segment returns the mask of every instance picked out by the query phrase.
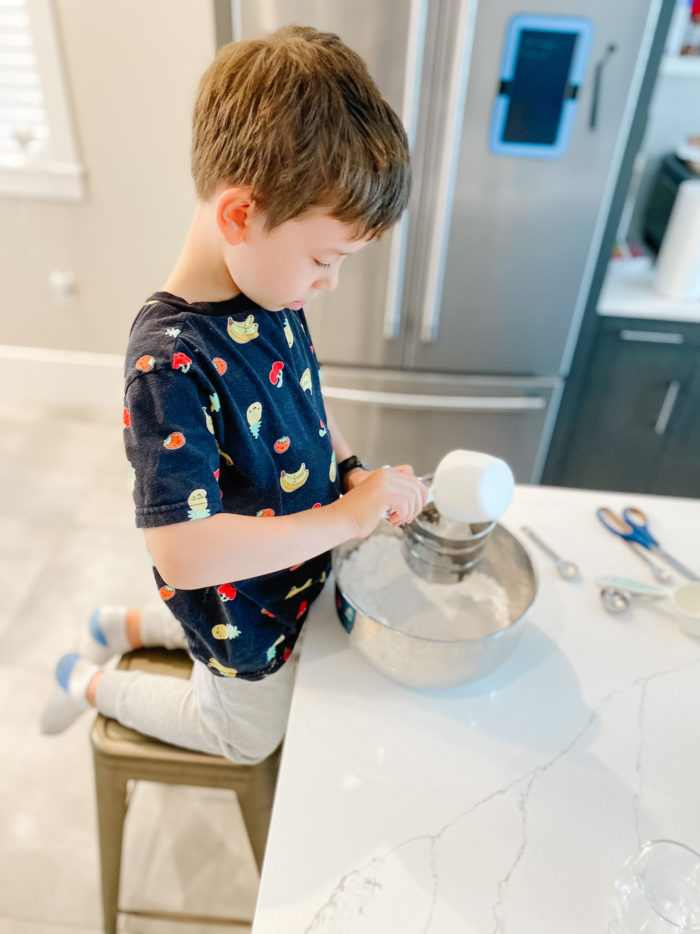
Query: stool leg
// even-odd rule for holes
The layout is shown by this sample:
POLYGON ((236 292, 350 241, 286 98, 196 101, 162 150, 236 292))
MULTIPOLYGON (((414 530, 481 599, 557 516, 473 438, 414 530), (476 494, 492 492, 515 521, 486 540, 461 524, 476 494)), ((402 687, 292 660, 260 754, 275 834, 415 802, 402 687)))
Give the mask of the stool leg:
POLYGON ((261 871, 265 851, 281 753, 281 746, 270 756, 262 762, 254 766, 249 766, 245 781, 237 783, 235 788, 239 804, 258 868, 261 871))
POLYGON ((126 801, 127 779, 122 772, 106 766, 96 754, 94 761, 96 794, 100 855, 104 928, 105 934, 116 934, 121 862, 123 828, 126 812, 126 801))

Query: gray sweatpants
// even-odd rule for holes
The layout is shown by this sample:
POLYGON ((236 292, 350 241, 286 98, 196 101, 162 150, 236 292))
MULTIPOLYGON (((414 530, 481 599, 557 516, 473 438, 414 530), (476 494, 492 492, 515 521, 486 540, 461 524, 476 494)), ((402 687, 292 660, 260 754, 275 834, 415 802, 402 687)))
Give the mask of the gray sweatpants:
POLYGON ((270 755, 281 742, 286 728, 300 644, 278 671, 258 681, 214 676, 203 662, 195 660, 190 680, 135 671, 106 670, 99 684, 96 698, 98 711, 134 730, 175 745, 210 754, 222 755, 238 764, 255 764, 270 755))

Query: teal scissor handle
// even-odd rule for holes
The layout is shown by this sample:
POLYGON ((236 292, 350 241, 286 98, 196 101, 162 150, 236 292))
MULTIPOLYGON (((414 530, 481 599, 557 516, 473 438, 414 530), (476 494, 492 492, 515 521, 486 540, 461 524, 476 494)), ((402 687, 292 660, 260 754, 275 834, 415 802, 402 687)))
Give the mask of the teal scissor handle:
POLYGON ((620 516, 607 507, 600 507, 596 514, 600 522, 610 531, 628 541, 635 542, 650 550, 658 547, 658 543, 648 530, 646 515, 640 510, 633 507, 626 508, 620 516))

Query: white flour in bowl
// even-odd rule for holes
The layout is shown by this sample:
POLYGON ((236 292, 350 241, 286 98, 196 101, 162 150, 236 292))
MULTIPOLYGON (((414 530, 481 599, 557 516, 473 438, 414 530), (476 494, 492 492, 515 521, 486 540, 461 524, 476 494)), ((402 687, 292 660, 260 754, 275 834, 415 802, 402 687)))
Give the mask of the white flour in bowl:
POLYGON ((342 592, 366 614, 408 634, 429 638, 444 639, 478 638, 507 627, 511 622, 506 591, 493 577, 476 569, 457 584, 438 584, 429 582, 414 574, 404 561, 400 539, 394 536, 376 535, 369 537, 348 556, 339 571, 338 582, 342 592))

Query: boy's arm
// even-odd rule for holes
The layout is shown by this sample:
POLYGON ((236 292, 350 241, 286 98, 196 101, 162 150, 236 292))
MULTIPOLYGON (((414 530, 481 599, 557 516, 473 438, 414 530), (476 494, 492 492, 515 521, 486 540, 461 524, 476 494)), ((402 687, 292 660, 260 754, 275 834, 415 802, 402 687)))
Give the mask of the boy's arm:
POLYGON ((326 506, 280 517, 262 517, 223 513, 204 518, 145 529, 147 548, 161 576, 168 585, 177 589, 191 590, 251 578, 285 569, 327 551, 349 539, 369 535, 386 512, 391 511, 394 525, 410 521, 422 510, 428 490, 412 473, 380 469, 371 472, 344 497, 326 506))
POLYGON ((262 517, 223 513, 205 518, 144 529, 147 548, 159 572, 167 584, 175 588, 188 590, 217 585, 226 581, 242 580, 285 569, 314 557, 359 534, 351 510, 340 508, 340 500, 327 506, 281 517, 262 517))

